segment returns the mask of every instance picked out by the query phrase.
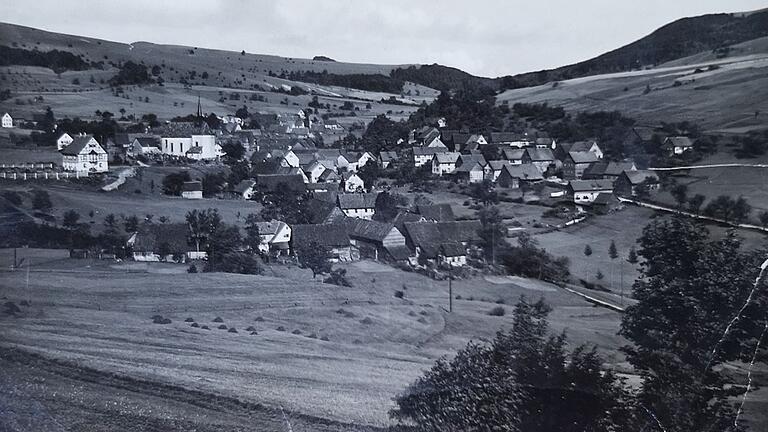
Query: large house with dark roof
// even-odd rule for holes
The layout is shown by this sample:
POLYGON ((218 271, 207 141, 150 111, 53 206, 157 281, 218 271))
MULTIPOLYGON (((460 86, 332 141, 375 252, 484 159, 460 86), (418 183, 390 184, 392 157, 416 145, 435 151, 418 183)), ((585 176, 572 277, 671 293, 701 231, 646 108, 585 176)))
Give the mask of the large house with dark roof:
POLYGON ((481 226, 479 221, 456 221, 452 222, 428 222, 404 223, 406 241, 409 247, 414 251, 416 263, 432 262, 437 264, 460 265, 466 262, 466 256, 468 247, 479 239, 478 232, 481 226))
POLYGON ((522 158, 522 164, 533 164, 543 173, 545 173, 549 167, 555 165, 555 158, 551 149, 547 148, 526 148, 522 158))
POLYGON ((376 202, 379 193, 346 193, 344 194, 338 194, 337 201, 338 207, 349 217, 367 219, 371 220, 375 212, 376 202))
POLYGON ((162 127, 161 136, 161 144, 160 148, 163 154, 171 156, 182 157, 197 160, 214 160, 224 155, 222 148, 217 142, 215 137, 204 122, 199 125, 189 122, 170 122, 162 127))
POLYGON ((502 166, 501 171, 496 180, 497 184, 502 187, 515 189, 518 188, 531 185, 544 179, 542 172, 537 167, 532 164, 523 164, 517 165, 507 164, 502 166))
POLYGON ((95 138, 90 135, 79 135, 74 138, 72 142, 68 145, 60 152, 62 156, 62 166, 65 171, 99 173, 108 171, 108 154, 95 138))
POLYGON ((628 170, 622 172, 614 182, 614 189, 616 194, 620 196, 636 196, 640 190, 641 187, 645 187, 646 191, 656 190, 660 188, 660 181, 656 172, 649 170, 628 170))
POLYGON ((189 259, 200 259, 206 256, 206 252, 195 252, 187 240, 188 228, 186 224, 180 223, 169 223, 165 224, 142 224, 137 231, 128 240, 127 244, 131 248, 134 261, 166 261, 183 262, 189 259))
POLYGON ((318 224, 303 225, 299 224, 292 227, 292 251, 296 254, 300 254, 302 250, 315 246, 319 246, 328 249, 331 254, 331 262, 344 262, 359 259, 357 251, 353 249, 352 243, 344 226, 340 224, 318 224))
POLYGON ((602 179, 600 180, 571 180, 568 185, 568 193, 573 199, 574 203, 579 204, 590 204, 602 193, 613 194, 613 180, 602 179))
POLYGON ((380 259, 390 261, 406 261, 410 255, 410 251, 407 246, 405 237, 401 232, 394 224, 355 218, 347 218, 339 222, 343 226, 344 226, 353 246, 358 250, 360 256, 364 258, 380 259))
POLYGON ((693 149, 693 142, 689 137, 685 136, 670 136, 665 139, 662 144, 662 147, 668 151, 671 156, 680 155, 685 152, 693 149))
POLYGON ((268 222, 258 222, 256 223, 261 241, 258 247, 259 251, 263 253, 268 253, 272 255, 277 255, 288 254, 290 250, 290 244, 292 236, 292 228, 284 222, 276 220, 272 220, 268 222))
POLYGON ((596 154, 590 151, 570 151, 564 156, 562 168, 564 179, 580 179, 587 168, 591 165, 599 161, 599 159, 596 154))

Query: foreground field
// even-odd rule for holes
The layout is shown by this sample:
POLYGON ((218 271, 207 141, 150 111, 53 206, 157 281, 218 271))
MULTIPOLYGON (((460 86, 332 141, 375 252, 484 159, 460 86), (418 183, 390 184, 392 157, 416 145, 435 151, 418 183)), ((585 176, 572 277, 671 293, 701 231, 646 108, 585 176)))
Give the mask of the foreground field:
MULTIPOLYGON (((283 407, 291 418, 321 418, 336 422, 378 426, 388 425, 387 411, 393 407, 392 399, 439 357, 450 354, 471 339, 491 339, 496 330, 511 324, 511 316, 491 317, 486 313, 498 303, 512 304, 522 295, 545 298, 555 307, 552 318, 554 332, 567 329, 573 343, 592 342, 608 355, 611 362, 622 367, 616 348, 623 343, 616 335, 619 314, 595 307, 551 285, 515 278, 479 278, 455 282, 454 313, 447 313, 448 301, 447 284, 370 262, 360 262, 347 266, 355 287, 341 288, 312 281, 309 272, 292 268, 275 267, 265 276, 184 273, 184 267, 164 265, 138 267, 104 262, 65 259, 49 251, 23 250, 32 266, 27 287, 26 272, 0 273, 0 295, 17 304, 29 300, 18 317, 0 315, 0 344, 91 369, 159 384, 170 384, 213 397, 217 395, 265 405, 271 409, 283 407), (169 325, 152 324, 152 315, 161 315, 173 321, 169 325), (189 317, 212 330, 195 329, 183 321, 189 317), (394 298, 395 290, 405 290, 405 299, 394 298), (236 334, 217 328, 221 325, 238 329, 236 334), (254 325, 258 335, 245 330, 254 325), (223 323, 212 321, 221 316, 223 323)), ((5 251, 0 257, 4 269, 10 265, 11 251, 5 251)), ((55 418, 61 414, 53 407, 50 414, 55 418)), ((301 430, 325 430, 316 426, 301 430)))

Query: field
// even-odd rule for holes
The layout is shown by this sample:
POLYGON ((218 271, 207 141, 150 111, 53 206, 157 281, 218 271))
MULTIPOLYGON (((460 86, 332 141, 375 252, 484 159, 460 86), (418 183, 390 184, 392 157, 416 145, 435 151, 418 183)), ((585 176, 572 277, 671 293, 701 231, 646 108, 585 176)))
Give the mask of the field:
MULTIPOLYGON (((380 426, 388 424, 387 413, 393 398, 442 355, 448 355, 471 339, 490 339, 496 330, 510 325, 511 316, 491 317, 486 313, 500 301, 510 306, 521 295, 546 298, 555 308, 552 315, 553 331, 567 330, 573 343, 592 342, 609 355, 609 361, 620 366, 621 358, 614 352, 622 342, 616 335, 619 314, 595 307, 549 284, 515 278, 479 278, 454 282, 455 312, 448 314, 447 284, 366 261, 346 265, 355 287, 342 288, 313 281, 308 271, 281 267, 272 268, 265 277, 222 274, 186 274, 184 266, 120 264, 64 258, 52 251, 24 250, 31 268, 28 288, 26 272, 0 273, 0 295, 13 302, 30 301, 18 318, 0 315, 0 344, 100 371, 155 383, 173 384, 208 396, 219 395, 275 408, 284 407, 290 418, 302 415, 346 423, 380 426), (151 316, 158 314, 171 319, 168 325, 152 324, 151 316), (222 317, 224 326, 237 328, 238 334, 217 329, 216 317, 222 317), (212 330, 200 330, 183 321, 188 316, 212 330), (405 289, 405 299, 394 298, 394 291, 405 289), (245 330, 254 325, 258 336, 245 330)), ((13 252, 0 253, 3 268, 8 268, 13 252)), ((105 407, 113 400, 105 394, 105 407)))
POLYGON ((135 215, 141 219, 148 215, 152 215, 155 222, 164 215, 171 222, 183 222, 187 213, 193 209, 202 210, 213 208, 217 209, 226 223, 241 224, 249 213, 258 213, 262 208, 260 204, 254 201, 215 199, 192 200, 162 195, 160 191, 163 172, 178 171, 182 168, 151 168, 148 176, 157 175, 155 193, 134 194, 137 183, 125 184, 119 191, 109 192, 102 192, 63 183, 41 182, 34 184, 30 182, 20 183, 3 182, 3 189, 19 191, 24 201, 23 208, 31 213, 31 190, 36 189, 48 190, 53 206, 52 214, 60 221, 65 212, 72 209, 80 213, 82 222, 90 223, 95 230, 101 229, 105 215, 111 214, 128 216, 135 215))
POLYGON ((578 78, 534 87, 509 90, 498 96, 499 102, 512 104, 517 102, 536 103, 547 103, 564 107, 567 111, 582 111, 615 110, 644 124, 658 124, 662 121, 693 121, 701 125, 704 129, 737 132, 765 128, 768 108, 768 73, 768 51, 764 40, 759 39, 737 45, 737 55, 723 59, 715 59, 700 55, 680 60, 651 69, 578 78), (710 70, 709 65, 716 65, 710 70), (648 86, 652 91, 646 92, 648 86))

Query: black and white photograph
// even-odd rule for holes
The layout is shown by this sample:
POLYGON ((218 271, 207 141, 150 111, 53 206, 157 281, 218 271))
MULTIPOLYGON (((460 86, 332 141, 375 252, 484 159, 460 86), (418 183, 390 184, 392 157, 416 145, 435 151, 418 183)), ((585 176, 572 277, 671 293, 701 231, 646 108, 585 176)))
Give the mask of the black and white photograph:
POLYGON ((486 0, 185 0, 6 0, 0 11, 0 432, 768 432, 768 4, 764 0, 522 1, 486 0))

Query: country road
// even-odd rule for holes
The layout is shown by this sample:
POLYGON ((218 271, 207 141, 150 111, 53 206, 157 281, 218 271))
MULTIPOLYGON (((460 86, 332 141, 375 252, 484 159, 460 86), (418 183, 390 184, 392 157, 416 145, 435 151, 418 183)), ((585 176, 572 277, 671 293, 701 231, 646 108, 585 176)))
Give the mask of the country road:
POLYGON ((738 228, 756 230, 762 232, 768 232, 768 229, 757 225, 741 223, 735 223, 727 221, 723 219, 697 214, 682 210, 632 199, 621 197, 617 197, 621 202, 634 204, 639 206, 661 211, 664 211, 701 220, 706 220, 727 225, 738 228))

